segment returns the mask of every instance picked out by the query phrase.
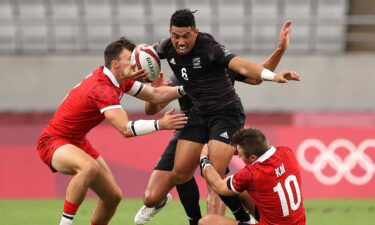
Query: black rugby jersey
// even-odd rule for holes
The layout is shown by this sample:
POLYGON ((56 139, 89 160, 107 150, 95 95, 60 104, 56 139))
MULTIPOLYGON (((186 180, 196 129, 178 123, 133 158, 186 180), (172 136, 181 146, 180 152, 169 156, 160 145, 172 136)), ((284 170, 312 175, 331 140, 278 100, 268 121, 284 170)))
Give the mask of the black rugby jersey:
POLYGON ((157 52, 160 59, 167 59, 168 63, 175 75, 182 84, 186 93, 191 99, 196 109, 202 112, 214 112, 225 106, 225 108, 229 107, 233 104, 235 106, 241 105, 240 100, 234 89, 231 81, 227 73, 227 68, 230 60, 236 56, 233 54, 222 45, 218 43, 209 36, 199 32, 197 38, 194 48, 186 55, 179 55, 175 50, 171 42, 170 38, 159 41, 154 47, 157 52))
MULTIPOLYGON (((191 99, 186 95, 185 95, 178 99, 178 100, 180 108, 181 111, 187 115, 193 106, 193 103, 191 99)), ((242 75, 228 69, 227 72, 233 86, 235 81, 239 81, 243 82, 246 78, 246 77, 242 75)), ((177 86, 181 85, 181 83, 176 77, 173 73, 172 76, 170 78, 170 85, 173 86, 177 86)))

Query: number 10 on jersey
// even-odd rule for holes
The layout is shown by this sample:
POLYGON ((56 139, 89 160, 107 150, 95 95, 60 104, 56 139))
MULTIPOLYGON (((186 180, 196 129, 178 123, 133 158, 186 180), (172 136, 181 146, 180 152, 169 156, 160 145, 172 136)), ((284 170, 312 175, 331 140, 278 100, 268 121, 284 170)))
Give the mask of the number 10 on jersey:
MULTIPOLYGON (((285 189, 286 189, 290 205, 290 208, 294 211, 298 209, 300 205, 301 201, 301 194, 296 176, 294 175, 289 175, 285 180, 284 185, 285 189), (291 183, 293 184, 295 192, 297 193, 293 194, 293 191, 291 187, 291 183), (294 196, 295 196, 297 197, 297 201, 295 201, 294 196)), ((284 217, 289 215, 290 214, 289 209, 288 202, 284 191, 281 182, 278 182, 276 186, 273 188, 274 192, 277 192, 279 197, 282 208, 283 215, 284 217)))

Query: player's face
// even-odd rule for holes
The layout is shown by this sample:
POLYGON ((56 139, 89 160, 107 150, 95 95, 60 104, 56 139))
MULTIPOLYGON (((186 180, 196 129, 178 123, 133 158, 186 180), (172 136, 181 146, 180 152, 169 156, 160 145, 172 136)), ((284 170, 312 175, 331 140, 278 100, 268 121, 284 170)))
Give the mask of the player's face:
POLYGON ((198 30, 194 27, 179 27, 171 26, 170 31, 171 41, 176 51, 179 55, 185 55, 189 53, 193 48, 195 44, 198 33, 198 30))
POLYGON ((131 56, 131 51, 127 49, 123 49, 119 56, 118 60, 113 60, 112 63, 112 68, 120 77, 124 75, 123 71, 124 73, 125 68, 131 64, 130 60, 131 56))
POLYGON ((236 146, 238 153, 238 157, 240 157, 243 161, 246 164, 250 164, 254 162, 258 157, 255 155, 249 155, 251 156, 246 157, 244 153, 244 148, 243 150, 242 146, 238 145, 236 146))

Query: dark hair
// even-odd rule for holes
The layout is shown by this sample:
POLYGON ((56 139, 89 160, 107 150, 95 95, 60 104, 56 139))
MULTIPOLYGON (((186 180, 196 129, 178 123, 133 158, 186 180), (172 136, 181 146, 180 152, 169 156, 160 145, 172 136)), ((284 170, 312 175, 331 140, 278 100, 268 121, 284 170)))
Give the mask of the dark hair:
POLYGON ((193 14, 194 13, 197 11, 192 12, 190 9, 182 9, 175 11, 175 13, 171 16, 170 23, 170 27, 174 26, 179 27, 196 27, 195 18, 193 14))
POLYGON ((106 48, 104 52, 104 56, 105 66, 110 69, 111 64, 112 60, 118 59, 120 54, 121 53, 123 49, 128 49, 129 51, 133 51, 135 47, 135 45, 132 41, 127 38, 123 36, 117 40, 109 44, 106 48))
POLYGON ((267 140, 265 136, 259 129, 255 128, 243 128, 239 130, 232 136, 231 144, 234 146, 239 145, 244 149, 244 155, 247 157, 251 155, 261 156, 262 154, 268 150, 268 144, 267 140))

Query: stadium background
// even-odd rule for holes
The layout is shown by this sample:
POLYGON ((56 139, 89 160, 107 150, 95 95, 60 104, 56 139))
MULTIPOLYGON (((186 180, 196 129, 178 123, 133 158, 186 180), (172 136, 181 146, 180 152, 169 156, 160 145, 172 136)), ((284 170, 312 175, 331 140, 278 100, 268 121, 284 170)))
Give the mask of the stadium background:
MULTIPOLYGON (((276 48, 279 30, 286 18, 293 21, 290 47, 277 70, 292 69, 301 74, 303 81, 284 85, 269 83, 251 87, 238 83, 236 89, 244 104, 247 114, 247 125, 253 125, 264 129, 274 145, 287 145, 295 149, 301 166, 304 199, 368 199, 363 210, 369 213, 375 209, 375 94, 374 90, 375 76, 373 65, 375 61, 375 2, 371 0, 179 0, 112 0, 108 1, 92 0, 0 0, 0 210, 1 221, 11 221, 6 205, 14 199, 62 199, 69 177, 51 174, 38 157, 35 148, 35 143, 39 133, 67 92, 92 70, 103 63, 102 53, 105 46, 123 34, 139 43, 152 43, 168 35, 169 17, 178 8, 198 9, 196 16, 198 29, 212 33, 216 39, 238 54, 260 63, 276 48)), ((148 177, 172 133, 164 131, 150 135, 126 140, 107 124, 104 123, 89 133, 89 137, 110 165, 126 197, 140 198, 146 186, 148 177)), ((132 119, 143 117, 143 103, 129 96, 123 96, 123 105, 132 119)), ((243 166, 237 158, 230 164, 233 171, 243 166)), ((206 192, 204 182, 198 177, 204 199, 206 192)), ((357 224, 375 224, 373 216, 371 222, 362 222, 357 224)), ((53 216, 59 218, 60 210, 55 210, 53 216)), ((168 66, 162 65, 166 74, 170 72, 168 66)), ((344 211, 347 217, 356 210, 344 211)))

